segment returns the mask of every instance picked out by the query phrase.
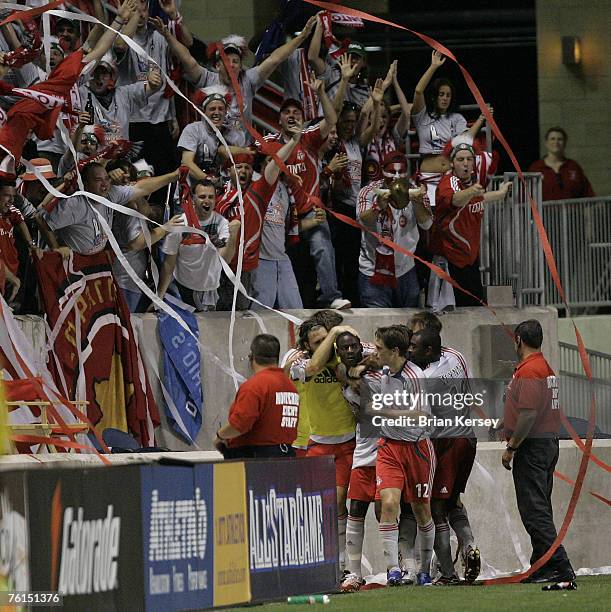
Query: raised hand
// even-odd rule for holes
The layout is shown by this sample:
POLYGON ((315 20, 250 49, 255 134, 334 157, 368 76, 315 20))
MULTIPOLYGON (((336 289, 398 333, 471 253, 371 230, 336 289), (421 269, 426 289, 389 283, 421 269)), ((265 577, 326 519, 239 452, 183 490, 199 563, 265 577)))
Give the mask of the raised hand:
POLYGON ((118 15, 123 21, 127 21, 131 16, 134 13, 138 10, 138 8, 136 0, 125 0, 121 5, 118 10, 118 15))
POLYGON ((304 26, 299 36, 302 40, 308 37, 316 25, 318 19, 318 15, 312 15, 308 20, 304 26))
POLYGON ((446 60, 446 57, 437 51, 435 49, 432 53, 431 60, 431 66, 437 68, 444 64, 446 60))
POLYGON ((391 64, 388 71, 383 83, 385 91, 396 78, 398 60, 394 60, 391 64))
POLYGON ((378 104, 381 103, 384 95, 385 89, 383 80, 378 78, 375 83, 372 91, 371 92, 371 97, 374 103, 378 104))
POLYGON ((359 63, 352 64, 349 55, 345 54, 339 57, 338 62, 340 69, 341 77, 346 80, 350 80, 352 78, 356 75, 359 68, 359 63))
POLYGON ((166 38, 170 35, 169 30, 167 26, 160 17, 155 17, 153 18, 149 18, 148 21, 160 34, 166 38))

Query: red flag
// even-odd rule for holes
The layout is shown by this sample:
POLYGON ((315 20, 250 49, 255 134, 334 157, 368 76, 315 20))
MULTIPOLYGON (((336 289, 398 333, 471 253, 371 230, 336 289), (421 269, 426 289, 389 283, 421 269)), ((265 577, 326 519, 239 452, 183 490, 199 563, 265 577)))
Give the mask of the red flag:
POLYGON ((57 365, 52 371, 58 386, 62 387, 61 378, 65 379, 70 399, 75 399, 79 391, 89 403, 87 409, 88 417, 101 430, 112 427, 130 431, 144 447, 154 445, 153 428, 159 425, 159 414, 146 377, 127 305, 113 277, 110 256, 105 252, 92 255, 73 254, 72 273, 68 273, 68 266, 57 253, 46 253, 42 260, 35 262, 46 317, 51 330, 55 329, 59 319, 64 316, 52 346, 51 363, 57 365))

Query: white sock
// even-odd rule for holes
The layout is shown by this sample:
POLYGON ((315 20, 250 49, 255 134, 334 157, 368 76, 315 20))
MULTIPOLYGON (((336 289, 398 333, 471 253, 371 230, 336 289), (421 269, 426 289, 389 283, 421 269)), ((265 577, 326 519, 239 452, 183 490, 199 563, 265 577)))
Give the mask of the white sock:
POLYGON ((399 568, 398 553, 398 526, 396 522, 390 523, 385 523, 379 522, 379 531, 382 542, 384 556, 388 571, 399 568))
POLYGON ((417 532, 417 525, 415 517, 413 514, 402 513, 400 517, 399 528, 398 549, 401 569, 405 571, 415 571, 415 550, 414 550, 417 532))
POLYGON ((421 554, 420 572, 425 572, 430 574, 431 564, 432 557, 435 539, 435 523, 430 519, 424 526, 418 525, 418 530, 421 540, 420 550, 421 554))
POLYGON ((338 537, 339 555, 339 559, 340 571, 344 572, 343 571, 345 567, 346 534, 347 520, 347 513, 342 515, 338 516, 338 537))
POLYGON ((358 577, 362 577, 361 568, 361 563, 364 533, 364 527, 365 517, 354 517, 348 514, 346 533, 346 551, 347 561, 346 565, 348 570, 352 573, 356 574, 358 577))

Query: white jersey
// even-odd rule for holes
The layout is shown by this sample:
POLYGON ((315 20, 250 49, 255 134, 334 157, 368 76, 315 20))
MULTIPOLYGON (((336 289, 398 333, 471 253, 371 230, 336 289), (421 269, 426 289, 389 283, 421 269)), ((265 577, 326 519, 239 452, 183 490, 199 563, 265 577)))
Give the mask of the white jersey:
POLYGON ((465 359, 461 353, 448 347, 442 347, 441 355, 439 360, 430 364, 422 373, 426 379, 426 393, 431 394, 449 394, 456 395, 455 402, 446 402, 428 401, 429 407, 433 415, 440 419, 447 419, 451 424, 438 426, 433 429, 431 437, 440 438, 475 437, 472 427, 461 424, 457 417, 464 416, 469 417, 470 407, 458 405, 459 394, 472 393, 469 381, 471 374, 465 359))

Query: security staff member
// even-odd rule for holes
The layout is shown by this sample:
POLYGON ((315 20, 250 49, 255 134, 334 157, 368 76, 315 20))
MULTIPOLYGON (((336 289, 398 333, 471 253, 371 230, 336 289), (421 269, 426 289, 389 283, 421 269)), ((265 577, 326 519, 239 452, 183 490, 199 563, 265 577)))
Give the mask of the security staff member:
MULTIPOLYGON (((547 552, 557 537, 551 500, 554 470, 559 456, 558 434, 559 430, 558 387, 556 376, 540 351, 543 335, 540 323, 534 319, 519 323, 514 332, 514 342, 519 361, 506 392, 504 412, 504 425, 508 443, 501 459, 504 466, 509 471, 513 460, 513 477, 519 512, 524 526, 530 537, 533 550, 530 561, 532 565, 547 552)), ((554 582, 545 590, 576 589, 575 574, 562 544, 544 565, 523 581, 528 582, 554 582)))
POLYGON ((229 411, 228 422, 217 431, 213 444, 223 455, 226 459, 281 457, 294 456, 294 450, 291 445, 296 436, 299 407, 299 396, 297 390, 282 369, 278 367, 280 344, 276 337, 268 334, 260 334, 253 339, 250 348, 249 362, 254 375, 241 386, 229 411))

